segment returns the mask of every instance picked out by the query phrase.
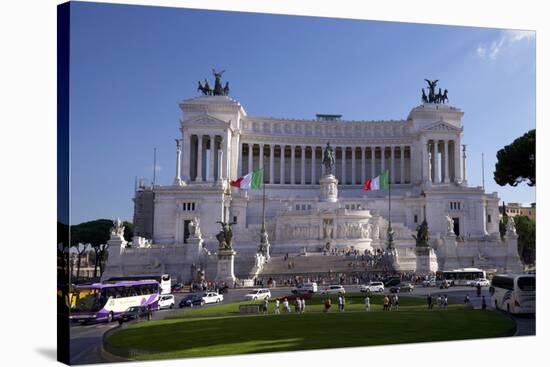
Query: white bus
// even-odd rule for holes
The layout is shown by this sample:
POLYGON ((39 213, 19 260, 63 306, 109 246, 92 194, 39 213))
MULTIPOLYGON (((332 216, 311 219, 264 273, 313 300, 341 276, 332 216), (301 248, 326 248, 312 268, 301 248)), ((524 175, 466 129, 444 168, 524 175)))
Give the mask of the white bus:
POLYGON ((473 285, 474 280, 481 278, 486 278, 486 273, 484 270, 476 268, 464 268, 460 269, 455 269, 455 270, 436 272, 437 280, 445 280, 450 281, 451 285, 456 286, 468 286, 473 285))
POLYGON ((491 304, 497 309, 505 310, 510 313, 519 314, 535 313, 536 303, 536 278, 534 274, 505 274, 501 275, 495 275, 492 280, 490 289, 491 297, 491 304))
POLYGON ((154 280, 158 282, 160 286, 160 294, 171 294, 171 278, 169 274, 159 274, 155 275, 143 275, 127 276, 111 277, 102 283, 109 283, 125 281, 154 280))

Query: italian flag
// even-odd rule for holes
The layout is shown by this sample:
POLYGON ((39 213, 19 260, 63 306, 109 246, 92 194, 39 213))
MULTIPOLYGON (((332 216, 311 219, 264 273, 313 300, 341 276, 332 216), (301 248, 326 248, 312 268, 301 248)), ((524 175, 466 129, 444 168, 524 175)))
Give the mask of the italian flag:
POLYGON ((244 176, 240 177, 236 180, 230 182, 231 186, 246 190, 249 189, 253 189, 258 190, 262 188, 263 180, 263 169, 259 169, 251 172, 244 176))
POLYGON ((389 182, 388 175, 389 177, 389 172, 387 169, 385 172, 378 176, 372 179, 369 179, 365 181, 363 191, 368 191, 387 190, 389 186, 389 182))

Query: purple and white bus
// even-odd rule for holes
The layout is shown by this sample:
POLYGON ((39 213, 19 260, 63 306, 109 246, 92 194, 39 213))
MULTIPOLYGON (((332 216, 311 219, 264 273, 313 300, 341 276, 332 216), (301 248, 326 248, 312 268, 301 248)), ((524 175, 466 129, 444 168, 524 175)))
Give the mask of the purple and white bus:
POLYGON ((116 319, 125 311, 130 307, 139 306, 144 306, 149 307, 152 312, 158 310, 159 292, 160 287, 158 282, 151 280, 144 280, 140 281, 125 281, 114 283, 97 283, 77 286, 72 296, 74 300, 71 305, 70 315, 70 319, 80 322, 98 322, 103 321, 110 322, 116 319))

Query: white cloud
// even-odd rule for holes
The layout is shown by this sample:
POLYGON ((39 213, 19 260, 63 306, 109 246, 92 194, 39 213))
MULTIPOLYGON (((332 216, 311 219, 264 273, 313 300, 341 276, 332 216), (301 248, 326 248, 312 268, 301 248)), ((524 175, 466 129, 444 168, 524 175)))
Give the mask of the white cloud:
POLYGON ((513 44, 524 40, 528 42, 535 37, 535 32, 531 31, 506 30, 501 32, 499 38, 490 44, 481 44, 477 46, 476 52, 478 56, 482 59, 488 59, 495 60, 502 50, 509 47, 513 44))

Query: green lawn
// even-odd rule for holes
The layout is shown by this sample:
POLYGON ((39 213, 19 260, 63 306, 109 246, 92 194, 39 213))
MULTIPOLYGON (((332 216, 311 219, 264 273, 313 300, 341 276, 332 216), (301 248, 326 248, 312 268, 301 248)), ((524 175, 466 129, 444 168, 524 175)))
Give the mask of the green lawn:
POLYGON ((171 319, 137 323, 108 337, 109 344, 115 347, 134 348, 147 353, 134 357, 138 359, 151 359, 225 355, 360 346, 495 337, 511 335, 515 327, 513 321, 495 312, 465 309, 458 305, 453 305, 447 310, 439 309, 427 310, 423 299, 400 297, 400 311, 382 312, 378 296, 371 297, 372 309, 370 313, 363 311, 362 296, 349 295, 347 299, 346 312, 340 314, 335 308, 329 313, 321 313, 321 300, 311 299, 304 314, 237 315, 238 303, 224 304, 212 307, 194 309, 190 312, 182 313, 171 319))

